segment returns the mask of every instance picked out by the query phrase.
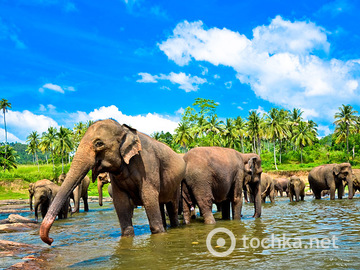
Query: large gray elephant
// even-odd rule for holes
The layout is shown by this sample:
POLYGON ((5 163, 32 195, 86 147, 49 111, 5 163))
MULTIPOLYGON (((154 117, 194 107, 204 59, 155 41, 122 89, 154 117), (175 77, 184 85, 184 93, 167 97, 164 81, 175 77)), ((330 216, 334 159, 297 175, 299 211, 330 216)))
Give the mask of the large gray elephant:
POLYGON ((356 191, 360 191, 360 173, 356 172, 356 173, 354 172, 352 176, 353 182, 353 195, 355 195, 356 191))
POLYGON ((185 168, 185 161, 168 146, 126 125, 121 125, 116 121, 108 119, 96 122, 89 127, 81 141, 74 157, 69 171, 61 188, 43 221, 40 228, 40 236, 42 240, 50 245, 53 241, 49 236, 49 232, 57 214, 68 196, 91 169, 93 181, 101 172, 109 172, 113 191, 113 201, 123 236, 133 236, 134 232, 132 221, 134 205, 144 205, 152 233, 159 233, 166 232, 163 223, 164 204, 166 204, 171 226, 178 226, 178 204, 180 193, 180 182, 184 178, 185 168))
MULTIPOLYGON (((190 150, 184 157, 186 164, 186 170, 184 182, 189 191, 192 195, 195 204, 197 204, 204 219, 205 224, 215 224, 215 220, 212 213, 212 207, 213 203, 219 203, 229 201, 232 203, 232 213, 233 219, 241 219, 242 197, 242 192, 244 181, 244 173, 245 167, 240 153, 232 149, 217 147, 198 147, 190 150)), ((187 225, 190 221, 190 210, 187 202, 183 200, 184 221, 187 225)), ((222 208, 223 213, 227 213, 227 209, 222 208)))
POLYGON ((276 196, 279 191, 281 197, 283 197, 283 192, 286 192, 287 197, 289 193, 288 190, 289 179, 285 178, 275 178, 274 180, 273 178, 274 183, 275 193, 276 196))
POLYGON ((261 198, 263 203, 265 203, 266 199, 266 197, 269 197, 271 203, 274 203, 275 201, 275 191, 273 179, 270 175, 266 173, 262 173, 261 178, 261 198))
POLYGON ((316 167, 311 170, 308 176, 308 181, 316 199, 321 199, 321 194, 322 190, 330 190, 330 199, 333 200, 335 199, 335 194, 337 188, 338 191, 338 198, 341 200, 344 192, 344 186, 343 181, 347 182, 349 190, 348 198, 352 200, 353 194, 353 188, 352 169, 350 163, 343 163, 339 164, 327 164, 316 167))
MULTIPOLYGON (((99 197, 99 205, 102 206, 103 204, 103 194, 102 189, 104 185, 110 183, 110 177, 108 173, 107 172, 105 173, 100 173, 98 176, 97 181, 97 185, 99 197)), ((108 190, 111 189, 111 193, 112 191, 111 185, 110 184, 108 187, 108 190)), ((112 194, 109 195, 112 197, 112 194)))
POLYGON ((303 180, 296 176, 291 176, 288 185, 288 190, 291 203, 292 202, 295 196, 296 203, 297 202, 300 200, 300 197, 302 201, 304 201, 305 193, 305 184, 303 180))
POLYGON ((32 200, 33 202, 33 197, 35 192, 35 188, 38 186, 45 186, 50 184, 51 185, 53 184, 50 180, 46 179, 41 179, 43 180, 38 180, 38 181, 34 183, 30 183, 29 186, 28 190, 29 192, 29 198, 30 210, 33 211, 32 200))
MULTIPOLYGON (((39 184, 34 187, 34 206, 36 223, 38 220, 38 210, 40 207, 40 210, 43 218, 43 220, 46 215, 50 206, 52 203, 56 195, 59 191, 61 187, 57 185, 51 182, 48 184, 43 185, 39 184)), ((69 210, 70 204, 70 198, 68 197, 65 201, 63 205, 57 214, 59 219, 62 219, 67 218, 69 210)))
POLYGON ((88 200, 88 189, 90 182, 90 180, 88 176, 86 175, 77 187, 74 189, 73 194, 74 204, 74 208, 72 213, 78 213, 80 209, 80 199, 82 199, 84 204, 84 211, 87 212, 89 211, 88 200))

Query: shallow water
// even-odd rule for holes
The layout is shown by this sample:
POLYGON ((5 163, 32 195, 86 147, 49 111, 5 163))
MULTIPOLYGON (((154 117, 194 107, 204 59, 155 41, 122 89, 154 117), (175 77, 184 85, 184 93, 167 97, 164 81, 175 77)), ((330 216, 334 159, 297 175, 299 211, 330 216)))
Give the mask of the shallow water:
MULTIPOLYGON (((324 269, 360 269, 360 239, 359 223, 360 218, 360 197, 358 194, 352 201, 347 199, 331 201, 327 198, 317 201, 310 197, 306 197, 304 202, 290 203, 288 198, 277 197, 275 204, 263 203, 262 218, 252 219, 253 205, 245 203, 243 207, 243 217, 241 221, 221 221, 220 214, 216 213, 217 225, 204 225, 200 217, 190 225, 168 230, 167 234, 151 235, 145 212, 142 208, 135 209, 133 222, 136 236, 131 238, 121 238, 119 225, 112 203, 105 203, 102 208, 95 203, 90 204, 90 212, 86 213, 82 212, 66 220, 56 221, 49 234, 55 240, 51 247, 41 242, 37 230, 29 232, 0 234, 0 239, 39 245, 45 248, 41 255, 51 255, 46 264, 52 269, 124 269, 186 269, 190 268, 199 269, 217 268, 224 269, 237 269, 244 267, 250 269, 287 269, 291 268, 324 269), (207 236, 214 228, 228 228, 235 236, 235 248, 232 253, 224 257, 216 257, 209 252, 206 243, 207 236), (318 247, 316 241, 315 237, 320 242, 318 247), (310 242, 314 245, 310 249, 310 242), (265 245, 260 245, 262 240, 265 245)), ((224 252, 230 247, 231 241, 230 237, 223 233, 214 234, 211 245, 216 252, 224 252)), ((20 261, 21 257, 0 258, 0 267, 6 267, 20 261)), ((33 213, 21 213, 21 215, 33 218, 33 213)), ((7 214, 0 218, 7 218, 7 214)))

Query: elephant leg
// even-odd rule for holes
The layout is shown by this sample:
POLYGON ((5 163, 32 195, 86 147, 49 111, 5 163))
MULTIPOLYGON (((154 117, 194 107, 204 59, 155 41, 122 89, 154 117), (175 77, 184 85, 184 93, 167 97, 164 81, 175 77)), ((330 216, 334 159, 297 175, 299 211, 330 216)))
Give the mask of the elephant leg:
POLYGON ((254 183, 251 189, 252 189, 252 194, 254 206, 254 210, 255 210, 253 217, 256 218, 260 217, 261 215, 261 205, 262 201, 261 196, 261 186, 259 181, 258 183, 254 183))
POLYGON ((227 220, 230 219, 230 201, 228 200, 226 200, 221 203, 222 218, 223 220, 227 220))
MULTIPOLYGON (((201 194, 194 191, 194 196, 198 204, 198 206, 202 215, 204 219, 204 223, 207 224, 215 224, 216 222, 214 216, 213 218, 212 209, 213 200, 208 196, 204 196, 201 194)), ((211 192, 207 192, 209 193, 204 193, 207 194, 211 194, 211 192)))
POLYGON ((74 208, 72 213, 77 213, 79 212, 80 204, 80 185, 79 185, 73 190, 74 204, 74 208))
POLYGON ((89 211, 88 200, 88 196, 87 191, 86 193, 83 197, 84 207, 84 211, 87 212, 89 211))
POLYGON ((165 232, 165 227, 164 229, 159 202, 159 193, 152 184, 148 183, 152 181, 146 180, 144 182, 143 180, 142 193, 142 199, 149 222, 150 228, 150 229, 153 234, 165 232))
POLYGON ((162 219, 164 228, 166 228, 167 224, 166 223, 166 217, 165 213, 164 204, 160 204, 159 206, 160 208, 162 219))
POLYGON ((117 214, 121 229, 122 235, 123 236, 133 236, 134 234, 134 230, 132 222, 132 218, 134 206, 127 193, 124 192, 118 188, 117 184, 112 182, 113 192, 113 203, 117 214))
POLYGON ((343 184, 339 184, 338 189, 338 199, 342 199, 344 192, 344 188, 343 184))
POLYGON ((243 180, 244 176, 243 174, 239 172, 239 175, 236 177, 235 182, 234 191, 232 202, 232 209, 233 219, 237 220, 241 219, 241 216, 243 199, 242 194, 243 196, 243 180))
POLYGON ((175 202, 170 202, 166 203, 166 208, 169 216, 170 222, 170 226, 173 227, 177 227, 179 225, 178 216, 178 204, 175 200, 175 202))
POLYGON ((336 189, 335 185, 331 185, 333 186, 330 186, 330 200, 335 200, 335 197, 336 189))

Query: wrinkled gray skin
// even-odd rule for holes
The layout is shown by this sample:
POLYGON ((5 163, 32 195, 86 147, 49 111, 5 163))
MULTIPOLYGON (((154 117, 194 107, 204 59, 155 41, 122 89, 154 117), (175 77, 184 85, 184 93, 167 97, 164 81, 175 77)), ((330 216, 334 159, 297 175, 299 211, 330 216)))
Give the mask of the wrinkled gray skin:
POLYGON ((29 192, 29 198, 30 210, 33 211, 32 200, 33 202, 33 197, 35 192, 35 188, 38 186, 45 186, 50 184, 51 185, 53 184, 50 180, 46 179, 41 179, 43 180, 38 180, 38 181, 34 183, 30 183, 29 186, 28 190, 29 192))
POLYGON ((308 181, 316 199, 321 199, 321 194, 322 190, 330 190, 330 199, 333 200, 335 199, 335 194, 337 188, 338 191, 338 198, 342 199, 344 191, 344 186, 343 181, 347 182, 349 190, 349 194, 348 198, 352 200, 353 194, 353 188, 352 169, 350 163, 342 163, 340 164, 327 164, 316 167, 311 170, 308 176, 308 181))
POLYGON ((290 200, 292 203, 295 195, 295 199, 297 203, 300 199, 300 197, 302 201, 304 201, 305 191, 305 184, 303 180, 296 176, 291 176, 290 180, 288 184, 288 188, 290 200))
POLYGON ((271 176, 266 173, 262 173, 261 178, 261 192, 262 190, 261 196, 262 202, 265 203, 266 199, 266 197, 269 197, 271 203, 274 203, 275 201, 275 190, 273 180, 271 176))
MULTIPOLYGON (((197 204, 204 219, 204 224, 214 224, 216 223, 212 213, 212 207, 213 203, 220 203, 229 200, 232 204, 232 213, 233 219, 241 219, 242 197, 244 178, 244 163, 239 152, 232 149, 217 147, 199 147, 190 150, 184 157, 186 164, 185 183, 194 200, 193 202, 197 204)), ((188 203, 183 200, 184 223, 189 225, 191 216, 189 207, 186 207, 188 203)), ((223 208, 229 204, 222 204, 223 219, 227 219, 231 215, 227 213, 228 209, 223 208)))
MULTIPOLYGON (((99 205, 102 206, 103 204, 103 194, 102 189, 104 185, 110 183, 110 177, 108 173, 107 172, 105 173, 100 173, 98 176, 97 181, 97 185, 99 196, 99 205)), ((112 192, 112 190, 110 186, 108 186, 108 191, 109 189, 110 188, 112 192)), ((112 193, 110 196, 112 197, 112 193)))
MULTIPOLYGON (((47 213, 49 208, 53 201, 57 193, 59 192, 60 188, 59 186, 51 182, 51 184, 43 185, 37 185, 34 189, 34 206, 36 223, 38 220, 38 209, 40 208, 41 213, 43 218, 45 217, 47 213)), ((61 208, 58 214, 58 218, 61 219, 67 218, 68 213, 69 209, 69 202, 70 198, 67 198, 67 199, 64 204, 61 208)))
POLYGON ((254 203, 255 212, 253 217, 260 217, 261 215, 261 173, 262 175, 261 158, 257 154, 253 153, 240 153, 244 163, 245 170, 244 187, 243 185, 245 201, 248 202, 248 195, 251 199, 250 203, 254 203))
POLYGON ((352 177, 353 181, 353 195, 355 195, 356 191, 360 191, 360 173, 353 173, 352 177))
POLYGON ((289 179, 283 178, 275 178, 277 179, 273 179, 274 183, 275 192, 276 196, 279 191, 281 197, 283 197, 283 192, 286 192, 287 197, 289 193, 288 191, 288 187, 289 179))
MULTIPOLYGON (((85 176, 83 179, 70 195, 70 199, 72 199, 74 203, 74 209, 71 213, 78 213, 80 208, 80 200, 82 197, 84 204, 84 211, 88 212, 89 211, 88 202, 88 189, 90 182, 89 176, 85 176)), ((58 182, 61 186, 64 181, 66 177, 66 173, 62 173, 58 178, 58 182)))
POLYGON ((74 209, 72 213, 78 213, 80 209, 80 199, 82 199, 84 204, 84 211, 87 212, 89 211, 88 200, 88 189, 90 182, 90 180, 88 176, 86 175, 80 183, 74 190, 73 193, 74 205, 74 209))
POLYGON ((108 119, 96 122, 89 127, 81 141, 74 157, 69 171, 63 184, 40 227, 40 236, 42 240, 50 245, 53 241, 49 236, 49 232, 57 214, 67 198, 88 172, 92 169, 92 177, 94 182, 100 173, 109 171, 113 194, 113 203, 119 220, 122 236, 134 236, 134 231, 132 221, 134 205, 143 205, 149 221, 151 233, 161 233, 166 231, 163 223, 164 209, 165 203, 169 215, 171 226, 178 226, 178 204, 180 193, 180 182, 184 178, 185 166, 184 160, 166 145, 125 125, 121 125, 116 121, 108 119))

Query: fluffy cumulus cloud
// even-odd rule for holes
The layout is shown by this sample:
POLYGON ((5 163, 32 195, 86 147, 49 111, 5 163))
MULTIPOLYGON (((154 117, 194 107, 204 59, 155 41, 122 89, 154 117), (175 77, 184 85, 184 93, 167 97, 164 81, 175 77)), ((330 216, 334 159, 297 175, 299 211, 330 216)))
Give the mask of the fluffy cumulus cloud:
POLYGON ((259 26, 253 29, 253 35, 251 39, 240 33, 227 29, 212 28, 207 29, 201 21, 193 22, 184 21, 178 24, 169 38, 158 45, 161 50, 172 60, 177 64, 181 66, 187 65, 190 61, 206 61, 214 65, 222 65, 232 67, 237 73, 236 78, 243 84, 248 84, 258 97, 289 109, 300 108, 305 111, 308 117, 333 119, 332 110, 344 104, 351 104, 356 105, 360 104, 359 87, 360 62, 357 58, 345 61, 337 59, 328 59, 330 44, 327 40, 328 31, 310 21, 288 21, 277 15, 268 25, 259 26), (321 54, 328 57, 320 58, 321 54))
POLYGON ((207 81, 206 79, 195 76, 188 75, 182 72, 178 73, 171 72, 171 73, 167 75, 163 74, 157 75, 152 75, 148 73, 138 73, 138 75, 142 77, 136 81, 142 83, 158 83, 159 80, 168 81, 169 81, 174 84, 178 85, 178 88, 186 91, 187 92, 196 91, 199 89, 199 85, 201 85, 208 82, 207 81))
MULTIPOLYGON (((7 132, 7 141, 10 142, 17 142, 24 143, 24 141, 20 139, 16 136, 13 134, 9 132, 7 132)), ((5 142, 5 129, 1 128, 0 129, 0 140, 1 142, 5 142)))
POLYGON ((43 115, 37 115, 31 112, 26 110, 21 112, 19 111, 11 111, 10 109, 6 115, 7 129, 10 133, 14 135, 14 137, 9 137, 8 140, 13 141, 24 142, 29 134, 33 131, 37 131, 41 136, 42 132, 47 131, 48 127, 52 126, 58 128, 60 127, 57 122, 51 118, 47 116, 43 115))

